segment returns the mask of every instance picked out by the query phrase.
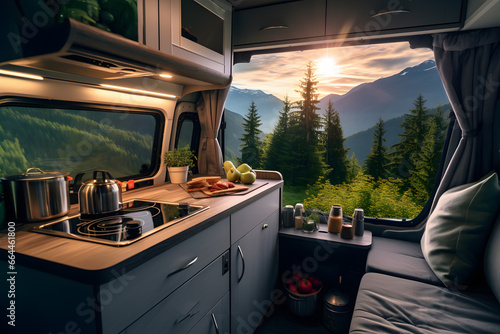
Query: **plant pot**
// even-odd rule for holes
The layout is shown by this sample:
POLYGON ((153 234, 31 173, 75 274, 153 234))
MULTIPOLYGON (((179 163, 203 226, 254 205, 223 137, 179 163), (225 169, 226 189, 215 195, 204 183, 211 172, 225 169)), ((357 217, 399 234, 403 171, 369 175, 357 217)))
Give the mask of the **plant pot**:
POLYGON ((171 183, 183 183, 187 182, 188 170, 189 166, 185 166, 181 167, 168 167, 168 171, 171 183))

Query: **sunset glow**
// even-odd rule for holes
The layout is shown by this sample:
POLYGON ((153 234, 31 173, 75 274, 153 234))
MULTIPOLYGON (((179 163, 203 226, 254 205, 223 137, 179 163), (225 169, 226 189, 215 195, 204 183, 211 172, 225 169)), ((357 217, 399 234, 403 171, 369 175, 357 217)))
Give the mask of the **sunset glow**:
POLYGON ((398 43, 391 43, 300 51, 258 55, 253 56, 250 63, 238 64, 234 66, 233 79, 232 85, 241 89, 261 90, 268 94, 272 94, 281 99, 287 94, 292 101, 298 99, 299 95, 296 91, 300 81, 304 76, 307 64, 310 60, 316 63, 316 76, 318 80, 318 93, 320 98, 330 94, 345 94, 351 89, 363 83, 369 83, 381 78, 393 75, 408 67, 414 66, 426 60, 434 59, 434 53, 429 49, 411 49, 406 41, 398 43))

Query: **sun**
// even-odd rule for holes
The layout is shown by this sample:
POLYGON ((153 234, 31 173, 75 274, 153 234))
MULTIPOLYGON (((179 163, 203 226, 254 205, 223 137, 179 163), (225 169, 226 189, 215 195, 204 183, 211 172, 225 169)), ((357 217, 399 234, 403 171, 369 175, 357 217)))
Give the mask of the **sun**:
POLYGON ((336 60, 332 57, 326 56, 317 60, 317 73, 325 77, 333 77, 339 74, 340 70, 339 66, 337 65, 336 60))

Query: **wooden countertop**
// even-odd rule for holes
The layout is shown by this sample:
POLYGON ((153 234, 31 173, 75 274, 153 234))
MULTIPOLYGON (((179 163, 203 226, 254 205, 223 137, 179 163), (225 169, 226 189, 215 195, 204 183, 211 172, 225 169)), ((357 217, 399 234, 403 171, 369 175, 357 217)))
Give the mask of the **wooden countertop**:
MULTIPOLYGON (((93 284, 102 284, 115 277, 112 272, 129 271, 155 256, 163 252, 184 240, 228 216, 266 194, 282 187, 284 181, 268 179, 267 184, 244 195, 231 195, 202 199, 195 199, 177 184, 168 183, 157 186, 134 190, 123 193, 123 201, 138 199, 154 201, 185 202, 190 204, 207 205, 211 207, 170 227, 163 229, 127 246, 117 247, 90 242, 27 231, 32 227, 39 224, 27 224, 17 228, 15 242, 16 267, 21 266, 29 267, 82 282, 93 284)), ((0 240, 0 253, 5 255, 8 250, 8 240, 3 236, 0 240)), ((78 214, 78 206, 73 204, 69 215, 78 214)))

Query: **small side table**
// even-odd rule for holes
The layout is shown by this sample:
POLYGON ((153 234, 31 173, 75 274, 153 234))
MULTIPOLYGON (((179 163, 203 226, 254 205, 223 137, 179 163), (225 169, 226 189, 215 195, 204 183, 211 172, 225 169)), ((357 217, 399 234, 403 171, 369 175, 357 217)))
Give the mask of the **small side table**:
POLYGON ((285 276, 293 271, 297 271, 314 276, 322 280, 325 288, 330 289, 338 288, 339 282, 339 277, 342 277, 342 288, 348 292, 351 298, 355 299, 361 278, 365 272, 367 256, 372 243, 372 232, 365 230, 363 236, 356 236, 352 239, 344 239, 338 234, 328 233, 326 224, 320 224, 320 230, 312 233, 306 233, 293 227, 283 228, 279 231, 280 275, 285 276))

